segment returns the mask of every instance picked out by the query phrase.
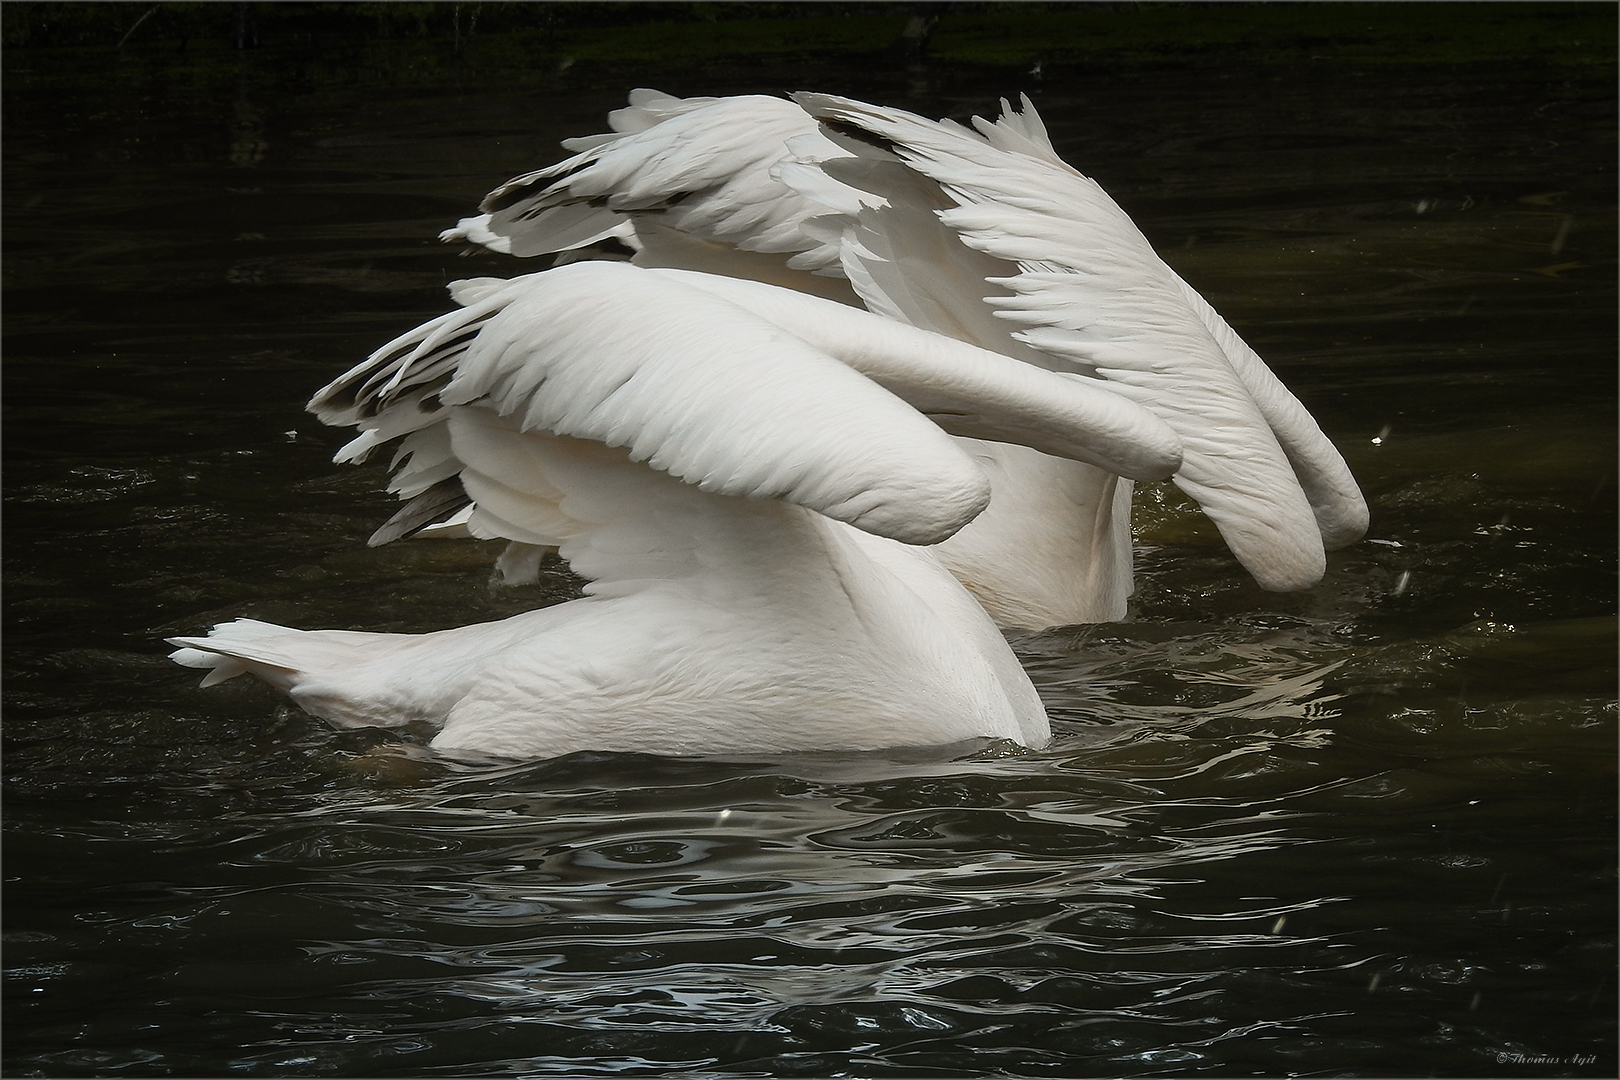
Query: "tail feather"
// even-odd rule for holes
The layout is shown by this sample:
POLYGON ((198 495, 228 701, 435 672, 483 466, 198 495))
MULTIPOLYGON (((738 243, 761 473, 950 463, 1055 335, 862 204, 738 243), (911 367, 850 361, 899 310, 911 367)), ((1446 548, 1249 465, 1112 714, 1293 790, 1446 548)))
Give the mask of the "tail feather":
POLYGON ((201 685, 207 688, 244 673, 255 674, 285 691, 307 665, 307 660, 300 661, 300 647, 309 632, 246 618, 214 626, 205 637, 175 637, 166 639, 168 643, 181 647, 169 655, 170 659, 183 666, 209 670, 201 685))
POLYGON ((207 670, 202 686, 211 686, 246 672, 287 696, 303 710, 340 728, 363 726, 397 727, 417 719, 442 725, 446 711, 465 690, 464 681, 457 682, 454 671, 442 672, 430 663, 426 672, 419 669, 420 654, 410 650, 423 641, 441 641, 446 634, 409 635, 326 629, 301 630, 250 619, 240 619, 214 626, 206 636, 168 638, 169 643, 179 647, 169 657, 179 665, 207 670))
MULTIPOLYGON (((170 659, 183 666, 209 670, 200 685, 205 688, 215 685, 249 671, 248 665, 240 660, 218 653, 209 652, 196 648, 181 648, 168 655, 170 659)), ((169 639, 172 644, 187 639, 169 639)))

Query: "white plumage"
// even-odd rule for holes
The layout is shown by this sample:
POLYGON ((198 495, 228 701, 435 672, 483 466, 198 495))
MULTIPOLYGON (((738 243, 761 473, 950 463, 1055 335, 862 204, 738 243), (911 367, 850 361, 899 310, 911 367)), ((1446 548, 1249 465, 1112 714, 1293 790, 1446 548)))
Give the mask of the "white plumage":
POLYGON ((552 546, 589 582, 586 598, 499 622, 416 636, 294 630, 241 619, 201 637, 173 639, 178 663, 211 669, 209 682, 251 672, 284 691, 303 708, 338 725, 427 723, 438 730, 433 746, 525 757, 604 747, 666 753, 880 747, 994 737, 1040 746, 1049 735, 1040 701, 994 624, 927 549, 982 512, 991 492, 979 465, 916 407, 947 414, 949 422, 1098 461, 1137 476, 1168 476, 1179 464, 1179 440, 1150 413, 1092 381, 1058 375, 830 301, 749 282, 607 262, 583 262, 505 282, 464 282, 456 291, 466 306, 403 336, 318 393, 310 406, 324 421, 362 429, 338 458, 353 461, 398 438, 392 488, 409 502, 383 539, 435 520, 471 499, 463 525, 473 535, 511 541, 509 560, 552 546))
POLYGON ((1322 547, 1355 539, 1366 511, 1343 463, 1305 411, 1226 324, 1159 259, 1101 188, 1057 159, 1031 106, 972 129, 823 95, 682 100, 638 90, 606 135, 570 141, 575 157, 504 184, 447 236, 519 255, 582 251, 611 238, 635 249, 634 263, 582 261, 508 281, 480 279, 451 287, 461 308, 404 335, 318 393, 310 406, 325 422, 361 429, 338 460, 357 460, 396 440, 392 487, 407 503, 372 542, 428 531, 507 539, 502 572, 533 575, 540 552, 553 547, 589 582, 586 598, 498 622, 415 636, 295 630, 242 619, 175 642, 178 663, 211 669, 205 684, 250 671, 335 725, 429 723, 435 747, 530 757, 594 748, 676 753, 881 747, 994 737, 1038 747, 1049 735, 1040 701, 994 624, 1029 626, 1120 617, 1130 586, 1129 481, 1170 477, 1199 501, 1243 563, 1267 588, 1305 588, 1322 574, 1322 547))
MULTIPOLYGON (((535 254, 589 242, 560 224, 588 214, 592 238, 614 233, 635 247, 639 265, 683 265, 839 297, 844 285, 871 311, 1040 366, 1100 378, 1162 418, 1183 441, 1184 461, 1173 480, 1209 514, 1242 564, 1266 589, 1293 590, 1315 585, 1325 571, 1325 550, 1356 541, 1368 524, 1365 502, 1342 459, 1306 411, 1222 318, 1157 256, 1139 230, 1099 186, 1059 159, 1032 104, 969 127, 826 95, 680 100, 643 89, 610 118, 616 133, 570 142, 580 153, 554 166, 512 180, 491 192, 484 217, 465 220, 446 239, 472 238, 481 228, 509 238, 512 252, 535 254), (777 148, 738 138, 744 130, 769 131, 777 148)), ((991 441, 972 446, 997 495, 981 517, 939 546, 939 555, 1002 624, 1028 628, 1121 618, 1131 586, 1130 483, 1106 469, 991 441)))

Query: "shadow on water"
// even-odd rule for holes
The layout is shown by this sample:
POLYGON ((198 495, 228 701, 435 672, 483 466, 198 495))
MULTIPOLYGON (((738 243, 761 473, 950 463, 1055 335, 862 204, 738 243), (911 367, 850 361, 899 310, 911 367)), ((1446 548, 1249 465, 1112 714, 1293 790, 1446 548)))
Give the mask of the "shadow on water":
POLYGON ((1029 90, 1066 158, 1103 181, 1170 261, 1228 315, 1343 446, 1374 507, 1370 539, 1333 557, 1325 584, 1303 595, 1260 593, 1174 488, 1145 485, 1138 500, 1139 586, 1128 621, 1013 637, 1054 718, 1055 742, 1038 753, 981 744, 880 753, 674 760, 601 752, 524 765, 433 757, 410 733, 333 732, 242 679, 204 691, 164 658, 160 638, 241 614, 299 625, 417 631, 505 615, 572 596, 578 583, 553 565, 535 587, 495 590, 478 544, 363 545, 392 507, 376 472, 330 465, 340 439, 301 412, 308 393, 393 334, 445 309, 445 281, 528 268, 432 242, 498 180, 557 158, 559 138, 595 131, 639 77, 587 62, 511 84, 451 65, 422 74, 345 68, 346 52, 266 53, 228 69, 160 65, 148 54, 6 55, 6 1071, 11 1075, 494 1075, 889 1076, 1286 1075, 1599 1076, 1615 1074, 1614 69, 1463 63, 1369 70, 1357 55, 1230 63, 1202 53, 1005 68, 791 59, 775 71, 726 59, 663 72, 680 94, 830 88, 959 118, 1029 90))

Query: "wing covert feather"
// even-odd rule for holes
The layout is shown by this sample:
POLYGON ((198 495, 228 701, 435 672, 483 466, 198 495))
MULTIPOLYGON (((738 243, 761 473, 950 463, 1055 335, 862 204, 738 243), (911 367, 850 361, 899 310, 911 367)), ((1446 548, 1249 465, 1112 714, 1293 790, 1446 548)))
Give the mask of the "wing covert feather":
POLYGON ((317 394, 310 409, 331 422, 376 427, 388 424, 391 404, 410 402, 412 430, 432 422, 438 411, 474 404, 518 419, 520 427, 625 447, 632 458, 710 492, 756 498, 783 498, 850 524, 909 543, 935 543, 980 513, 989 498, 988 482, 972 460, 931 422, 875 383, 784 330, 720 298, 630 264, 583 262, 516 279, 503 289, 480 291, 477 302, 406 335, 317 394), (417 351, 435 372, 431 394, 412 370, 417 351))

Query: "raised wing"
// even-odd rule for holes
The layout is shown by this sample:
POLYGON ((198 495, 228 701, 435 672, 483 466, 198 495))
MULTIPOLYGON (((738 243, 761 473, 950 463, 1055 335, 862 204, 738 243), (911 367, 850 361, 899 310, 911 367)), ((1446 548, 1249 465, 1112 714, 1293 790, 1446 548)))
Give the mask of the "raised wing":
POLYGON ((625 447, 631 458, 707 491, 726 495, 785 499, 872 532, 911 543, 936 543, 976 515, 989 499, 987 482, 968 456, 931 422, 859 373, 771 324, 692 287, 626 264, 587 262, 461 292, 469 304, 391 343, 317 394, 309 408, 329 424, 358 426, 362 433, 338 457, 357 461, 379 444, 404 435, 394 487, 404 497, 420 497, 460 471, 446 417, 457 407, 475 407, 513 418, 519 428, 625 447))
MULTIPOLYGON (((857 157, 827 165, 841 181, 883 197, 885 209, 859 213, 847 226, 846 268, 862 300, 928 326, 927 306, 954 313, 962 309, 956 275, 934 277, 915 271, 916 258, 877 251, 871 238, 895 236, 895 226, 880 216, 908 207, 917 232, 928 215, 936 221, 934 237, 907 241, 907 255, 927 244, 947 250, 953 240, 991 262, 980 309, 1004 320, 1004 334, 1048 357, 1047 362, 1098 376, 1163 419, 1183 441, 1183 464, 1174 479, 1216 523, 1235 555, 1267 589, 1296 589, 1314 585, 1324 571, 1323 531, 1337 544, 1354 534, 1359 495, 1332 446, 1298 422, 1304 410, 1244 346, 1241 374, 1227 354, 1234 341, 1219 340, 1206 312, 1101 187, 1058 160, 1026 99, 1022 116, 1008 109, 999 123, 977 122, 978 131, 827 95, 799 94, 794 98, 857 157), (1291 456, 1279 441, 1279 434, 1300 448, 1291 456), (1305 488, 1324 504, 1314 509, 1305 488)), ((982 341, 994 334, 975 313, 972 337, 982 341)))
POLYGON ((486 196, 482 217, 466 219, 443 238, 472 240, 520 256, 562 251, 591 244, 614 234, 629 218, 641 225, 633 245, 712 243, 734 251, 791 255, 818 247, 799 228, 804 218, 823 212, 823 207, 771 179, 771 168, 789 156, 789 141, 806 161, 844 153, 820 135, 817 124, 792 102, 767 96, 679 99, 643 89, 631 93, 631 106, 609 117, 615 133, 567 141, 578 153, 554 165, 509 180, 486 196))
POLYGON ((474 406, 512 420, 518 432, 540 432, 625 447, 630 458, 716 494, 787 500, 871 532, 911 543, 938 543, 981 512, 989 496, 985 478, 967 454, 917 409, 944 424, 1078 458, 1136 477, 1164 477, 1180 462, 1179 441, 1160 420, 1096 382, 1051 373, 839 304, 754 282, 588 261, 503 283, 489 279, 458 283, 455 296, 466 306, 396 340, 318 393, 309 406, 324 422, 361 428, 339 460, 360 460, 375 447, 403 435, 392 488, 412 502, 378 539, 404 535, 458 509, 457 483, 481 506, 467 527, 529 543, 556 543, 540 530, 501 531, 469 488, 450 413, 474 406))

